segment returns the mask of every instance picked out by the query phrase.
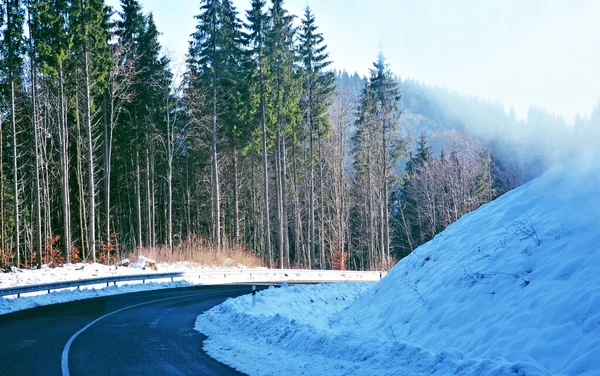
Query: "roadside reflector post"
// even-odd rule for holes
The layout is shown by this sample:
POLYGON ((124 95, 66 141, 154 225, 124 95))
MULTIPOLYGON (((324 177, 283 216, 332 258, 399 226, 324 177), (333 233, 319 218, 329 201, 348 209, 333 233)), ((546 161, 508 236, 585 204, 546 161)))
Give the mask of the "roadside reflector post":
POLYGON ((254 284, 252 287, 252 305, 255 306, 256 304, 256 287, 254 284))

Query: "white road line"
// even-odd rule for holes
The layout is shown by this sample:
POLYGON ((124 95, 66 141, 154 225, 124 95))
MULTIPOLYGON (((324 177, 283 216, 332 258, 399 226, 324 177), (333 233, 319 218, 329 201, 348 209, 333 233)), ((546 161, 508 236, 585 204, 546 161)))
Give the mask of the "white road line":
MULTIPOLYGON (((74 334, 67 342, 63 350, 61 360, 62 376, 69 376, 70 374, 68 366, 68 355, 71 345, 76 338, 82 333, 94 324, 99 321, 107 317, 125 310, 145 305, 171 300, 184 298, 193 296, 197 296, 219 294, 223 293, 223 291, 214 291, 216 292, 202 293, 197 293, 191 294, 175 297, 166 298, 145 302, 122 308, 104 315, 91 322, 87 325, 74 334)), ((245 291, 248 289, 241 289, 237 290, 231 290, 228 292, 238 292, 245 291)))

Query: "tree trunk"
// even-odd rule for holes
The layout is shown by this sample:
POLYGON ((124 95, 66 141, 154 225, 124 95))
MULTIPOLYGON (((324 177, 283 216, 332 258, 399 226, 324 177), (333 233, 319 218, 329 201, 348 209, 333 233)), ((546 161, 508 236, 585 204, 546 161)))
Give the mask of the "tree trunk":
POLYGON ((319 137, 318 144, 320 160, 319 166, 320 192, 320 218, 319 222, 320 226, 319 242, 320 262, 320 268, 325 270, 325 230, 324 226, 325 222, 324 197, 323 178, 323 161, 322 148, 321 146, 322 142, 319 137))
MULTIPOLYGON (((278 125, 277 130, 277 134, 276 138, 277 144, 276 171, 277 199, 278 227, 278 235, 279 239, 278 243, 279 253, 279 268, 283 270, 284 258, 284 234, 282 202, 282 184, 281 179, 282 175, 281 170, 281 138, 280 125, 278 125)), ((278 116, 279 119, 279 113, 278 116)))
MULTIPOLYGON (((87 144, 88 152, 87 156, 88 176, 89 223, 88 227, 89 247, 93 262, 96 262, 96 250, 95 217, 95 187, 94 170, 93 147, 92 121, 91 106, 90 80, 89 65, 88 46, 87 35, 85 35, 85 40, 83 44, 84 64, 84 85, 85 95, 86 117, 87 144)), ((80 6, 83 12, 84 9, 82 0, 80 0, 80 6)))
POLYGON ((81 133, 80 113, 79 102, 79 90, 75 97, 77 114, 76 118, 77 134, 77 164, 76 177, 78 185, 79 199, 79 208, 80 230, 81 246, 83 259, 87 259, 87 252, 89 248, 87 240, 88 240, 87 234, 88 234, 87 222, 85 220, 87 213, 85 202, 86 202, 84 186, 83 180, 84 176, 83 167, 83 139, 81 133))
POLYGON ((285 267, 290 268, 290 251, 289 238, 288 209, 287 186, 286 179, 287 181, 286 164, 286 151, 285 136, 283 136, 281 142, 282 140, 282 156, 281 160, 282 168, 282 172, 281 176, 282 182, 282 207, 283 215, 284 237, 285 266, 285 267))
POLYGON ((155 167, 156 160, 155 159, 155 154, 154 147, 155 146, 151 145, 151 157, 152 155, 150 166, 150 190, 151 194, 150 196, 151 202, 150 206, 152 210, 151 239, 151 243, 152 247, 156 247, 157 241, 157 225, 156 204, 155 167))
MULTIPOLYGON (((4 202, 4 153, 3 155, 4 149, 3 141, 4 143, 3 132, 3 118, 0 113, 0 249, 7 250, 6 243, 5 223, 4 202)), ((3 264, 7 264, 9 262, 8 258, 1 260, 3 264)))
POLYGON ((146 245, 152 248, 153 244, 152 240, 153 225, 152 226, 153 219, 153 210, 151 194, 151 183, 150 150, 149 146, 148 146, 150 142, 149 137, 149 129, 146 130, 146 134, 145 163, 145 179, 146 201, 146 245))
POLYGON ((140 173, 139 152, 139 148, 136 142, 136 203, 137 205, 136 209, 137 213, 137 247, 143 247, 142 236, 142 224, 141 191, 141 180, 140 173))
POLYGON ((383 242, 384 248, 382 251, 382 253, 385 258, 384 263, 386 264, 385 267, 387 267, 390 259, 390 255, 389 238, 390 234, 389 227, 389 210, 388 185, 387 172, 388 168, 387 155, 387 136, 386 121, 385 117, 383 120, 382 135, 382 141, 383 145, 382 149, 383 159, 383 175, 382 179, 383 197, 383 223, 384 227, 383 242))
POLYGON ((373 206, 372 187, 371 168, 370 151, 367 151, 367 187, 368 215, 369 237, 369 268, 372 269, 374 268, 374 244, 375 242, 374 235, 375 230, 374 229, 373 206))
POLYGON ((272 255, 271 250, 270 229, 269 206, 269 194, 268 171, 267 142, 266 115, 264 93, 264 87, 262 66, 263 64, 261 55, 259 52, 259 65, 260 87, 260 102, 261 110, 262 132, 263 154, 263 168, 264 204, 265 232, 265 245, 267 256, 268 268, 272 268, 272 255))
MULTIPOLYGON (((173 177, 174 139, 174 131, 171 126, 168 94, 167 97, 166 115, 167 123, 167 191, 168 195, 167 200, 167 242, 171 255, 174 251, 173 244, 173 223, 172 212, 173 198, 172 181, 173 177)), ((189 186, 188 179, 186 179, 187 209, 187 219, 188 233, 189 231, 190 222, 189 213, 189 186)), ((189 174, 189 161, 188 164, 188 169, 187 173, 189 174)))
POLYGON ((64 83, 62 62, 59 65, 59 89, 60 93, 59 98, 59 122, 60 130, 59 134, 60 142, 60 153, 61 173, 62 183, 61 188, 62 194, 64 238, 66 262, 71 263, 71 214, 70 203, 69 180, 69 166, 68 143, 68 131, 65 104, 64 91, 64 83))
POLYGON ((214 238, 215 246, 219 248, 221 247, 221 227, 220 223, 221 219, 220 210, 220 194, 219 185, 217 143, 217 99, 216 80, 217 82, 216 74, 213 69, 213 100, 212 123, 212 163, 213 173, 214 217, 214 238))
POLYGON ((12 133, 13 168, 13 178, 14 200, 15 241, 15 250, 17 258, 17 267, 20 267, 21 263, 20 256, 20 218, 19 201, 18 178, 18 164, 17 141, 16 118, 15 93, 15 83, 13 78, 11 76, 11 111, 12 133))
POLYGON ((240 243, 240 233, 239 224, 240 220, 239 215, 239 191, 238 168, 238 152, 237 145, 234 146, 233 157, 234 183, 234 244, 237 245, 240 243))
POLYGON ((309 221, 310 235, 309 242, 311 262, 310 268, 312 269, 316 266, 315 243, 315 231, 314 208, 314 149, 313 132, 310 117, 310 108, 309 111, 309 123, 310 145, 310 187, 309 210, 309 221))
MULTIPOLYGON (((32 118, 34 145, 34 153, 35 157, 34 161, 35 165, 34 171, 35 175, 34 179, 35 185, 35 247, 37 268, 41 270, 42 258, 42 230, 40 187, 40 178, 39 180, 40 170, 39 141, 38 131, 36 82, 35 61, 33 55, 33 40, 30 35, 31 61, 31 74, 32 118)), ((29 27, 31 31, 31 13, 29 13, 29 27)))

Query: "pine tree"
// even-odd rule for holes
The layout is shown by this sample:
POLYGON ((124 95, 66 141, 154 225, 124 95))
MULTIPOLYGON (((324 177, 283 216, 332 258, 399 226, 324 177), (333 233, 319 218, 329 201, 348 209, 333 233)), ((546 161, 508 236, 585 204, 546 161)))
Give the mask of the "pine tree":
POLYGON ((125 49, 123 60, 131 63, 135 72, 132 85, 131 101, 125 106, 128 119, 123 119, 124 123, 115 137, 123 143, 122 148, 131 154, 131 160, 135 161, 131 168, 135 170, 135 180, 134 187, 135 193, 136 245, 141 248, 144 244, 143 236, 142 195, 142 188, 140 166, 140 145, 144 144, 146 140, 142 136, 143 132, 144 116, 142 109, 144 105, 142 97, 146 85, 141 76, 144 68, 140 60, 142 45, 141 40, 145 33, 146 21, 142 12, 142 8, 138 0, 121 0, 121 12, 119 12, 119 19, 116 23, 116 34, 119 39, 119 45, 125 49), (133 131, 135 137, 130 137, 133 131))
POLYGON ((106 83, 105 79, 108 71, 109 61, 109 48, 108 44, 110 20, 110 8, 105 7, 103 0, 77 0, 72 14, 73 22, 74 47, 76 47, 81 58, 82 82, 81 89, 83 93, 85 141, 87 152, 85 164, 87 165, 88 191, 88 241, 89 253, 95 263, 96 259, 96 224, 96 205, 94 141, 94 118, 98 109, 94 101, 94 96, 102 96, 106 83))
POLYGON ((56 86, 58 101, 58 125, 61 185, 64 253, 66 261, 70 263, 71 249, 71 220, 69 174, 69 135, 67 123, 67 117, 64 68, 66 60, 71 52, 72 43, 67 27, 67 20, 69 12, 69 3, 65 0, 55 0, 51 1, 34 1, 30 7, 33 13, 31 34, 35 39, 35 54, 42 78, 46 81, 46 85, 56 86))
MULTIPOLYGON (((360 192, 360 196, 366 195, 366 199, 367 203, 365 224, 369 241, 367 247, 368 263, 370 268, 374 268, 376 263, 375 250, 375 240, 376 234, 374 222, 374 202, 375 200, 373 192, 374 159, 374 153, 377 149, 375 133, 375 96, 369 81, 365 79, 363 88, 360 95, 355 124, 357 130, 352 139, 354 147, 354 167, 356 171, 356 179, 355 186, 365 188, 366 186, 366 192, 360 192)), ((356 200, 363 200, 359 196, 356 200)), ((362 225, 358 225, 357 228, 362 228, 362 225)))
POLYGON ((276 164, 278 211, 279 226, 278 230, 279 238, 279 268, 290 265, 289 252, 288 218, 287 209, 286 143, 286 135, 297 120, 298 114, 299 95, 298 80, 295 69, 297 57, 294 41, 295 36, 294 17, 283 8, 283 0, 275 0, 270 10, 270 18, 271 24, 266 37, 266 53, 272 78, 271 85, 271 93, 273 104, 277 150, 276 164))
POLYGON ((382 193, 382 208, 383 216, 382 223, 383 227, 382 252, 385 258, 385 263, 388 263, 390 259, 390 252, 389 189, 389 174, 393 169, 390 163, 390 152, 389 138, 390 132, 395 130, 398 119, 398 102, 400 99, 400 91, 391 71, 387 67, 382 53, 380 53, 374 67, 371 71, 370 83, 374 95, 375 103, 375 110, 378 122, 380 123, 382 142, 381 156, 382 164, 382 181, 381 185, 382 193))
POLYGON ((235 18, 235 12, 229 2, 224 3, 218 0, 205 0, 201 2, 200 15, 195 17, 199 21, 190 47, 193 51, 189 54, 196 59, 193 63, 200 79, 209 91, 209 97, 212 104, 211 117, 211 131, 213 203, 214 242, 216 246, 220 247, 222 243, 221 224, 221 202, 217 145, 219 136, 218 129, 221 122, 219 115, 222 106, 220 102, 225 88, 223 84, 228 79, 233 63, 231 57, 231 45, 238 42, 227 38, 235 38, 235 21, 231 17, 235 18), (224 12, 229 11, 229 16, 224 12))
POLYGON ((242 31, 242 23, 239 19, 237 10, 229 0, 223 0, 221 37, 224 41, 223 51, 228 51, 225 57, 223 71, 220 78, 221 90, 220 96, 222 119, 225 137, 232 155, 233 165, 233 209, 234 223, 233 236, 234 244, 240 244, 239 177, 239 158, 240 150, 244 148, 248 142, 252 129, 252 123, 253 109, 250 88, 250 83, 252 71, 251 59, 246 49, 247 37, 242 31))
POLYGON ((250 52, 255 62, 257 73, 257 78, 258 84, 255 90, 258 92, 259 102, 259 120, 262 130, 263 173, 264 212, 265 226, 264 233, 266 254, 269 268, 272 268, 272 258, 269 207, 269 189, 268 166, 267 133, 267 115, 266 92, 267 90, 266 77, 268 73, 268 68, 265 60, 266 36, 269 19, 267 14, 263 10, 265 6, 266 2, 262 0, 253 0, 251 10, 248 11, 246 17, 248 21, 246 27, 249 31, 248 40, 250 48, 250 52))
POLYGON ((4 59, 0 67, 7 78, 9 82, 10 102, 10 122, 12 126, 12 155, 13 189, 14 229, 14 240, 17 265, 21 265, 21 230, 20 225, 21 221, 19 185, 19 153, 17 149, 19 143, 17 139, 16 94, 21 82, 21 77, 23 66, 23 56, 25 49, 24 41, 23 26, 25 19, 25 10, 19 0, 8 0, 6 3, 6 26, 4 30, 3 41, 1 46, 4 59))
MULTIPOLYGON (((310 202, 309 215, 310 237, 309 241, 310 247, 311 267, 316 267, 315 244, 314 195, 314 168, 315 162, 314 143, 315 133, 318 138, 328 136, 330 127, 326 114, 335 88, 334 83, 335 77, 333 73, 324 71, 331 63, 328 59, 327 47, 324 43, 323 34, 318 32, 314 16, 309 7, 306 7, 299 34, 300 50, 304 72, 304 95, 303 106, 305 113, 305 117, 308 128, 310 147, 310 202)), ((321 256, 323 253, 323 247, 321 247, 321 256)))
MULTIPOLYGON (((171 105, 170 91, 172 87, 172 74, 168 69, 169 59, 160 55, 161 48, 158 38, 159 33, 154 22, 153 14, 149 14, 146 29, 140 38, 137 79, 140 83, 138 98, 146 127, 145 131, 146 137, 146 188, 148 245, 156 246, 156 220, 154 190, 155 151, 154 135, 157 131, 162 134, 160 130, 166 126, 171 127, 173 126, 170 116, 172 110, 171 105)), ((167 241, 168 246, 173 252, 172 185, 172 173, 175 141, 171 140, 170 147, 173 149, 166 151, 172 156, 168 163, 167 192, 167 241)))

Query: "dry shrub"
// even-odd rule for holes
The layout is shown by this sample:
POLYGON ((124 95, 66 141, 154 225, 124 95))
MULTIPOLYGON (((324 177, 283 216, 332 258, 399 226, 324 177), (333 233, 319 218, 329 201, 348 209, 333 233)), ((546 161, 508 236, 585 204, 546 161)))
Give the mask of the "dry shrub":
POLYGON ((42 263, 47 265, 51 268, 55 268, 64 264, 65 260, 64 256, 58 248, 54 248, 60 239, 60 235, 55 235, 47 237, 45 248, 42 259, 42 263))
POLYGON ((163 245, 152 248, 141 248, 129 254, 129 258, 133 263, 141 254, 158 262, 164 262, 171 263, 181 261, 193 262, 205 266, 234 267, 239 264, 249 267, 257 267, 264 266, 263 260, 248 248, 242 245, 224 244, 221 248, 217 249, 211 242, 201 238, 193 237, 174 246, 172 254, 167 245, 163 245))
POLYGON ((390 259, 387 262, 383 260, 381 260, 375 265, 374 270, 383 271, 388 271, 393 268, 398 261, 397 257, 393 255, 390 255, 390 259))
POLYGON ((116 238, 116 233, 112 233, 109 237, 108 243, 101 241, 99 242, 98 247, 97 258, 97 262, 104 264, 111 265, 117 262, 118 260, 117 248, 118 246, 116 238))
POLYGON ((336 250, 338 249, 334 250, 331 257, 332 265, 333 270, 342 270, 342 271, 347 269, 347 264, 346 264, 348 256, 348 253, 343 251, 342 249, 338 250, 336 250))
POLYGON ((11 266, 13 261, 14 255, 10 250, 0 249, 0 269, 5 270, 10 270, 9 266, 11 266))
POLYGON ((78 248, 74 246, 71 247, 70 257, 71 263, 75 264, 76 263, 80 261, 80 253, 78 248))

